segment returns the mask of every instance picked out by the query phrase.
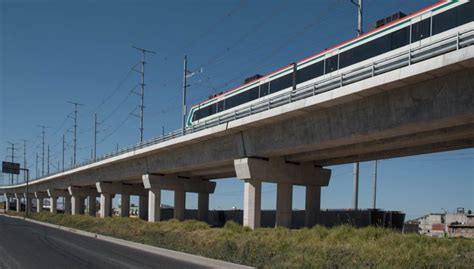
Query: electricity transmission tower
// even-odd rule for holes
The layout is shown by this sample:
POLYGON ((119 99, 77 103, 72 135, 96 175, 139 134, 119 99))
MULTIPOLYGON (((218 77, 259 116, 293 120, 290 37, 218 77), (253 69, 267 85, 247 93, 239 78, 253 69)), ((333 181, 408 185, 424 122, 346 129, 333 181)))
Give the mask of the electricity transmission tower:
POLYGON ((137 94, 141 97, 139 108, 140 108, 140 114, 138 115, 132 114, 139 117, 140 119, 140 142, 144 141, 143 140, 144 132, 144 107, 145 83, 145 66, 146 62, 145 59, 146 53, 149 53, 156 54, 156 52, 133 46, 131 47, 140 51, 142 55, 141 62, 141 70, 137 70, 134 68, 133 70, 141 74, 141 84, 140 82, 141 89, 140 93, 133 92, 137 94))
POLYGON ((74 102, 69 101, 67 102, 74 105, 74 129, 73 148, 73 165, 77 164, 76 163, 77 153, 77 126, 78 128, 77 122, 78 106, 82 106, 84 105, 76 102, 74 102))
POLYGON ((97 113, 95 113, 94 116, 94 141, 93 154, 93 158, 94 162, 96 160, 97 152, 97 135, 99 132, 97 128, 98 124, 99 124, 97 120, 97 113))
POLYGON ((42 127, 42 159, 41 157, 42 163, 41 176, 44 176, 44 172, 45 166, 44 162, 45 160, 45 129, 50 127, 43 125, 38 125, 41 129, 42 127))
MULTIPOLYGON (((16 143, 8 142, 6 142, 12 146, 8 147, 7 148, 7 153, 9 149, 11 152, 10 158, 11 156, 11 162, 14 163, 16 158, 15 153, 15 145, 17 145, 16 143)), ((10 184, 13 185, 14 177, 14 175, 12 174, 10 174, 10 184)))
MULTIPOLYGON (((26 159, 27 153, 27 143, 28 141, 24 139, 22 139, 23 143, 23 166, 26 170, 27 166, 27 157, 26 159)), ((24 173, 23 175, 23 179, 26 183, 26 173, 24 173)))

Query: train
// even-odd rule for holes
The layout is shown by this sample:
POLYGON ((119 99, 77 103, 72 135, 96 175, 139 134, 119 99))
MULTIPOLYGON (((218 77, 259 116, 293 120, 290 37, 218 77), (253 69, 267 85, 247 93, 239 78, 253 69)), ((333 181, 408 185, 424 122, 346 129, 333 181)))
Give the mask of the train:
POLYGON ((265 76, 256 75, 245 80, 243 84, 226 92, 213 96, 206 100, 191 107, 186 122, 187 129, 218 117, 226 113, 230 113, 285 92, 289 92, 313 83, 318 79, 335 76, 350 69, 359 64, 363 65, 392 53, 412 47, 420 46, 434 38, 444 35, 462 26, 474 21, 474 2, 466 0, 442 0, 417 12, 407 15, 399 12, 377 21, 373 29, 368 32, 273 72, 265 76))

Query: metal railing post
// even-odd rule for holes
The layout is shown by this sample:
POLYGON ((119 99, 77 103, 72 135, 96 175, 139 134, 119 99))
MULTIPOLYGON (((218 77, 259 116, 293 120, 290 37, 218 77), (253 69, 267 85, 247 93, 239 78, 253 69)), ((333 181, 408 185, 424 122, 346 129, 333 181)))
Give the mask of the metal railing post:
POLYGON ((412 53, 411 46, 410 46, 408 54, 408 65, 410 66, 412 62, 412 53))
POLYGON ((460 46, 460 36, 459 32, 457 32, 456 41, 456 50, 459 50, 460 46))

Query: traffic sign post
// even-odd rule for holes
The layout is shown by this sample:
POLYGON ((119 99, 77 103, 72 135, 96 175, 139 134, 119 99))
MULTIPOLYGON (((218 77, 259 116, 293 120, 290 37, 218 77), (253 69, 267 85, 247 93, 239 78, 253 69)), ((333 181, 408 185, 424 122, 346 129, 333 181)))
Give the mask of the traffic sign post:
POLYGON ((25 211, 26 217, 28 216, 29 208, 30 207, 29 200, 28 190, 29 186, 29 169, 23 168, 21 168, 19 163, 9 162, 2 161, 2 171, 3 173, 12 174, 20 174, 20 171, 25 171, 26 173, 26 187, 25 185, 26 190, 25 191, 26 195, 25 200, 26 200, 25 211))

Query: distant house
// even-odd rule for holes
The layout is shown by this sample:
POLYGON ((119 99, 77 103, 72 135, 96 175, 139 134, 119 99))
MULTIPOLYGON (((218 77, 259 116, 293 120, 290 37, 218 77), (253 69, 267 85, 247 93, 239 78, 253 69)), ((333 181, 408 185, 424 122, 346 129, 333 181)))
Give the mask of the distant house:
POLYGON ((442 237, 446 236, 453 237, 465 237, 474 238, 474 215, 465 213, 464 208, 458 208, 455 213, 432 213, 424 216, 418 219, 419 227, 419 233, 434 237, 442 237))
POLYGON ((454 222, 448 225, 448 232, 450 237, 459 237, 470 238, 474 238, 474 216, 473 214, 470 214, 466 215, 465 223, 458 222, 454 222))

